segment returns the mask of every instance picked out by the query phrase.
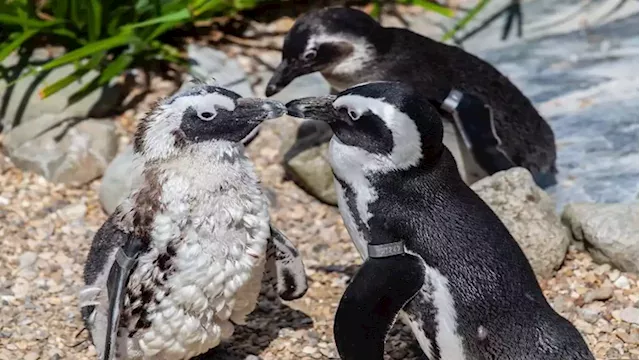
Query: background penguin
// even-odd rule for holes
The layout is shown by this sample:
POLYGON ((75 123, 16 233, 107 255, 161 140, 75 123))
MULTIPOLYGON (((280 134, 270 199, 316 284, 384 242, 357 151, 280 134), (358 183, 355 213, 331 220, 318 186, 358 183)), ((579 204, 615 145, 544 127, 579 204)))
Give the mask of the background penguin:
POLYGON ((284 40, 282 60, 269 82, 266 92, 267 96, 275 94, 297 77, 318 70, 338 90, 368 81, 387 80, 409 83, 423 96, 439 108, 443 117, 453 122, 459 136, 457 140, 464 153, 459 156, 454 153, 459 162, 463 162, 469 176, 468 183, 490 174, 516 166, 527 168, 541 188, 556 184, 556 151, 553 131, 520 90, 490 64, 459 48, 437 42, 406 29, 383 27, 367 14, 355 9, 334 7, 309 12, 298 18, 284 40))
POLYGON ((279 117, 285 113, 285 106, 275 101, 242 98, 237 94, 222 88, 208 85, 200 85, 181 92, 162 102, 141 121, 134 139, 135 159, 143 169, 143 178, 95 235, 84 270, 85 288, 79 293, 83 317, 101 359, 187 359, 205 352, 231 336, 235 324, 243 324, 246 315, 254 309, 266 265, 270 278, 277 278, 277 290, 282 298, 288 300, 300 297, 306 292, 307 284, 302 261, 290 241, 270 224, 267 201, 251 163, 244 154, 241 141, 252 133, 263 120, 279 117))
POLYGON ((340 302, 335 318, 334 333, 341 359, 383 360, 384 339, 398 315, 410 326, 422 349, 430 360, 469 360, 492 359, 547 360, 594 359, 578 331, 550 307, 523 252, 496 215, 459 177, 454 159, 442 143, 442 123, 435 108, 408 85, 395 82, 372 82, 345 90, 334 97, 310 98, 295 100, 286 105, 291 116, 315 119, 329 123, 335 134, 330 143, 329 154, 336 181, 340 210, 350 235, 366 260, 348 286, 340 302))

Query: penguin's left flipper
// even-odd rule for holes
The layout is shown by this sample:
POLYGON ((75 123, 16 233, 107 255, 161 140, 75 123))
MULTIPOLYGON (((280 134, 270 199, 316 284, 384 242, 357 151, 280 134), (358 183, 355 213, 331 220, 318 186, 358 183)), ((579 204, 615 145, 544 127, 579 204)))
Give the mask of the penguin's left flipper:
POLYGON ((271 236, 267 244, 267 276, 272 282, 275 277, 275 286, 280 298, 288 301, 297 299, 301 297, 306 293, 308 286, 305 268, 301 257, 298 251, 290 240, 280 231, 275 226, 271 225, 271 236))
POLYGON ((353 277, 342 297, 335 316, 334 329, 334 336, 338 352, 342 360, 383 360, 384 344, 387 335, 396 319, 399 312, 420 290, 425 280, 425 271, 422 260, 414 255, 403 253, 403 254, 380 258, 368 258, 353 277))
POLYGON ((115 357, 117 333, 119 326, 120 317, 124 304, 127 286, 130 274, 136 263, 137 259, 143 248, 143 243, 141 239, 133 234, 129 234, 125 244, 117 250, 115 260, 110 269, 106 284, 108 297, 107 328, 105 334, 104 348, 102 352, 101 360, 111 360, 115 357))
POLYGON ((441 105, 441 108, 452 115, 456 127, 461 134, 466 146, 471 152, 474 158, 478 163, 487 173, 491 174, 514 167, 518 166, 509 156, 502 147, 502 141, 496 131, 492 108, 474 95, 453 89, 441 105))

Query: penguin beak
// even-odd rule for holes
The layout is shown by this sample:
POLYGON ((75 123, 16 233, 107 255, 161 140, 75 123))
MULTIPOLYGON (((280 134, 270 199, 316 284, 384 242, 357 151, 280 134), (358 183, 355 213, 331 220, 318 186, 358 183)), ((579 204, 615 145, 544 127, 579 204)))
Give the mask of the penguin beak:
POLYGON ((266 120, 278 118, 286 114, 287 110, 284 104, 278 101, 266 99, 250 98, 239 98, 236 102, 236 107, 234 110, 234 116, 240 119, 245 119, 253 123, 260 123, 266 120))
POLYGON ((319 97, 310 97, 293 100, 286 104, 287 112, 289 116, 306 119, 311 119, 325 122, 329 124, 335 123, 336 121, 340 119, 340 115, 333 106, 336 96, 330 95, 319 97))
POLYGON ((268 97, 272 96, 279 92, 296 78, 305 74, 313 72, 313 69, 307 66, 302 62, 294 60, 292 61, 283 59, 274 72, 266 87, 265 94, 268 97))

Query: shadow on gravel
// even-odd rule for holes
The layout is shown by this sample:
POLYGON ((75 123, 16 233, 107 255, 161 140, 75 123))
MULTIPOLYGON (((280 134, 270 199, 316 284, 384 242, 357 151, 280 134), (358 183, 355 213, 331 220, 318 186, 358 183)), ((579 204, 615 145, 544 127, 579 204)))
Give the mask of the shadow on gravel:
POLYGON ((261 352, 268 347, 271 342, 277 338, 280 330, 284 329, 299 330, 313 327, 313 320, 303 312, 293 309, 282 303, 272 289, 270 284, 263 283, 261 293, 256 308, 247 318, 247 324, 236 326, 233 337, 227 342, 191 360, 245 360, 248 356, 251 360, 251 355, 259 357, 261 352))

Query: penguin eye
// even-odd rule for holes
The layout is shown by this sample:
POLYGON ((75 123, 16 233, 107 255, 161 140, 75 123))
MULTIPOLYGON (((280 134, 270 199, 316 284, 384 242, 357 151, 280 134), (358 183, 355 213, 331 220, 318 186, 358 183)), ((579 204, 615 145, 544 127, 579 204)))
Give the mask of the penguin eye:
POLYGON ((308 61, 312 60, 316 57, 317 53, 316 50, 312 49, 309 50, 303 54, 302 59, 308 61))
POLYGON ((361 114, 356 111, 352 109, 348 109, 347 112, 350 118, 355 121, 356 120, 358 120, 361 116, 361 114))
POLYGON ((198 112, 198 116, 201 120, 206 121, 211 121, 216 115, 217 114, 213 111, 204 111, 202 112, 198 112))

